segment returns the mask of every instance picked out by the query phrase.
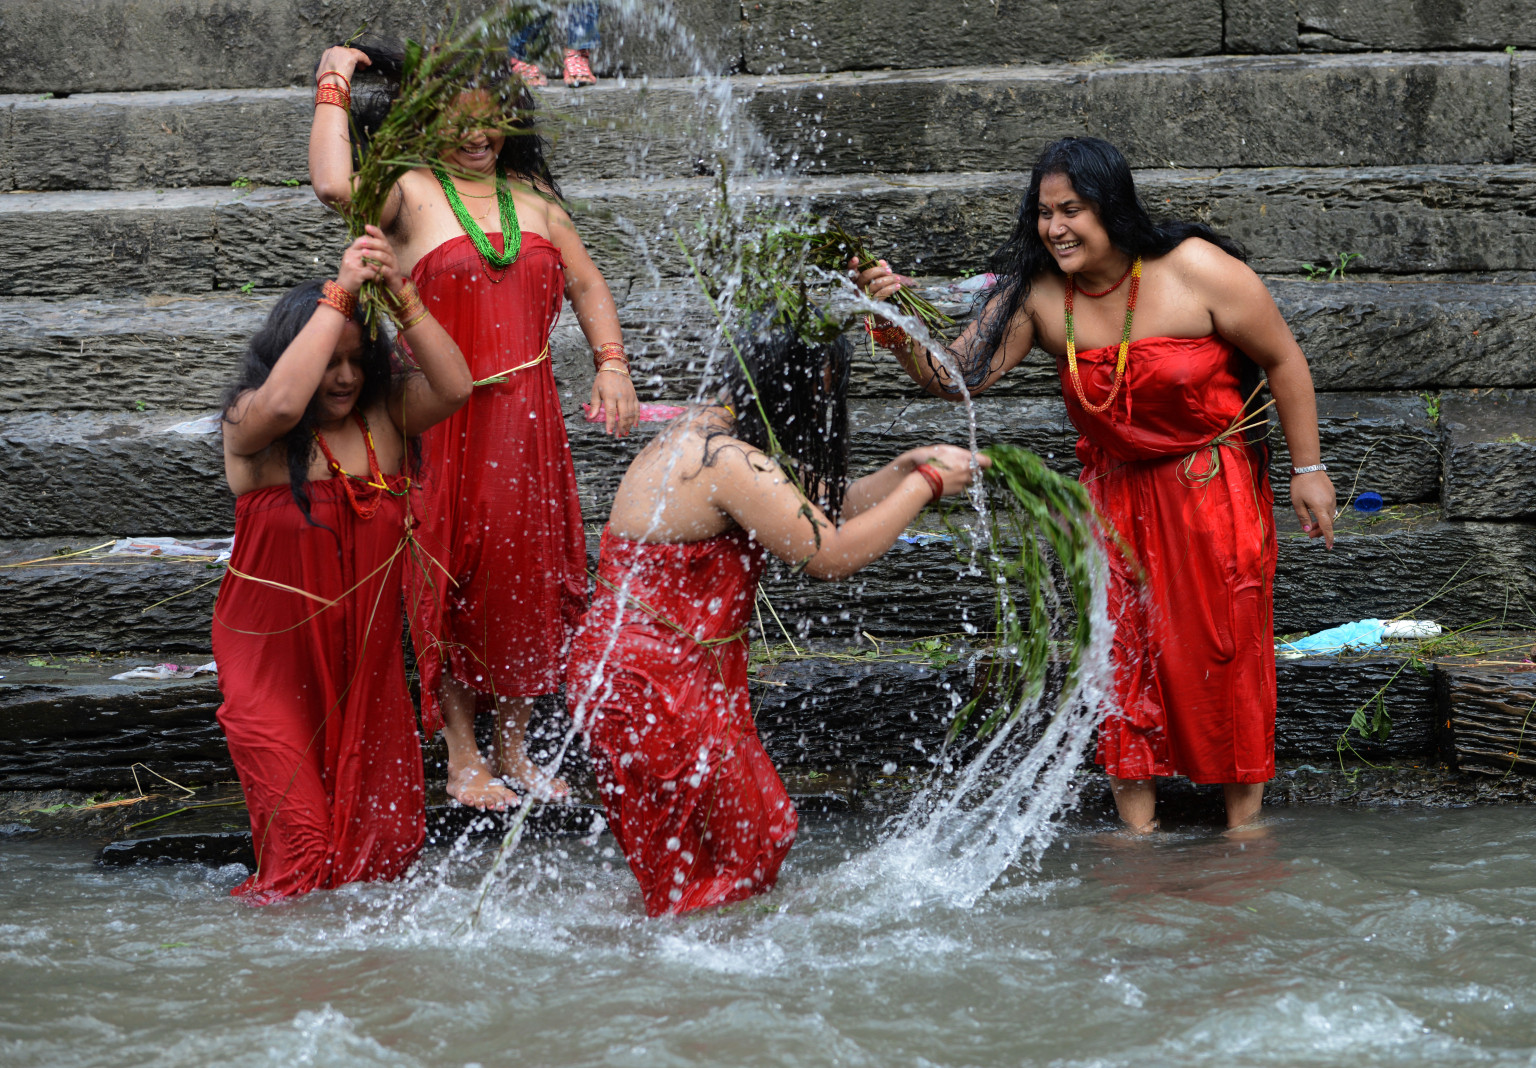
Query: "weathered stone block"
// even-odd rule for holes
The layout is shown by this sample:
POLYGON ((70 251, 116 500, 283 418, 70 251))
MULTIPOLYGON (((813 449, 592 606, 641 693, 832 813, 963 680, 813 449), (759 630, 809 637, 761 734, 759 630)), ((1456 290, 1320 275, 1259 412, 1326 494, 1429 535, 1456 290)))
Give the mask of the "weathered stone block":
POLYGON ((1295 53, 1298 49, 1297 3, 1293 0, 1224 0, 1224 51, 1230 53, 1255 53, 1260 54, 1295 53))
MULTIPOLYGON (((349 36, 361 25, 385 35, 432 40, 444 31, 446 7, 430 0, 288 0, 98 0, 64 3, 41 0, 10 0, 0 11, 0 91, 16 93, 122 91, 126 90, 267 87, 308 83, 323 49, 349 36)), ((676 23, 651 12, 604 17, 605 44, 595 57, 600 70, 624 67, 635 74, 688 75, 702 69, 725 72, 740 62, 740 14, 731 0, 675 0, 676 23)), ((464 20, 478 15, 491 6, 489 0, 469 0, 457 6, 464 20)))
POLYGON ((1519 162, 1536 161, 1536 56, 1518 52, 1512 59, 1511 75, 1513 159, 1519 162))
POLYGON ((215 287, 214 219, 205 193, 91 193, 12 193, 0 195, 0 261, 9 266, 0 276, 0 296, 44 296, 138 292, 203 292, 215 287))
POLYGON ((1445 521, 1432 509, 1401 506, 1369 518, 1347 510, 1335 524, 1339 534, 1332 552, 1301 534, 1294 515, 1276 511, 1280 540, 1275 595, 1275 630, 1280 633, 1315 630, 1362 618, 1390 618, 1409 613, 1453 627, 1481 625, 1531 626, 1536 620, 1530 605, 1536 605, 1536 525, 1445 521))
MULTIPOLYGON (((1440 465, 1439 436, 1427 413, 1425 400, 1416 394, 1390 394, 1318 393, 1317 398, 1322 454, 1329 467, 1342 506, 1347 505, 1351 489, 1378 492, 1388 504, 1430 501, 1439 497, 1440 465)), ((1293 464, 1277 417, 1273 417, 1270 437, 1272 482, 1278 504, 1289 502, 1289 470, 1293 464)))
POLYGON ((233 530, 234 500, 225 483, 219 434, 190 435, 169 430, 196 415, 127 413, 11 414, 0 425, 0 445, 10 457, 8 479, 12 505, 0 513, 0 537, 17 538, 74 534, 134 536, 223 534, 233 530))
POLYGON ((745 19, 745 65, 753 73, 787 73, 916 66, 972 66, 991 63, 1084 59, 1095 55, 1140 56, 1181 56, 1211 54, 1221 51, 1221 0, 1196 0, 1171 7, 1141 0, 1094 0, 1070 6, 1015 0, 952 0, 940 10, 917 0, 877 3, 872 0, 748 0, 742 8, 745 19), (890 32, 898 26, 930 27, 918 49, 907 35, 890 32))
POLYGON ((1513 773, 1529 775, 1536 771, 1536 741, 1530 732, 1536 713, 1536 671, 1470 667, 1439 670, 1439 694, 1446 738, 1459 770, 1502 776, 1513 773))
MULTIPOLYGON (((123 562, 74 558, 0 570, 0 651, 31 652, 117 651, 131 648, 205 652, 211 648, 212 607, 224 568, 200 562, 146 559, 123 562)), ((0 543, 0 563, 9 564, 51 556, 58 550, 79 550, 94 544, 91 540, 33 539, 0 543)))
POLYGON ((1479 386, 1536 387, 1536 286, 1521 284, 1474 284, 1417 279, 1398 282, 1313 282, 1269 276, 1265 281, 1307 357, 1317 389, 1327 391, 1426 390, 1479 386))
POLYGON ((1406 50, 1523 47, 1536 46, 1536 5, 1530 0, 1476 0, 1472 2, 1423 2, 1419 0, 1383 0, 1371 3, 1346 0, 1298 0, 1299 39, 1302 50, 1341 51, 1406 50))
POLYGON ((1154 60, 1093 67, 982 68, 958 80, 951 70, 876 72, 817 78, 768 79, 751 97, 747 108, 786 162, 812 174, 869 171, 978 171, 1029 167, 1044 145, 1064 135, 1099 136, 1117 145, 1134 167, 1373 166, 1452 162, 1507 162, 1511 157, 1508 56, 1394 56, 1154 60))
MULTIPOLYGON (((134 764, 141 764, 180 783, 201 783, 234 776, 223 734, 214 716, 222 699, 211 675, 182 680, 110 680, 110 675, 153 661, 141 656, 39 669, 11 662, 0 685, 0 789, 94 789, 132 787, 134 764)), ((149 786, 154 777, 141 770, 140 781, 149 786)))
POLYGON ((1445 434, 1443 507, 1447 516, 1462 519, 1504 519, 1536 517, 1536 397, 1529 392, 1491 391, 1474 394, 1448 393, 1441 396, 1440 421, 1445 434))

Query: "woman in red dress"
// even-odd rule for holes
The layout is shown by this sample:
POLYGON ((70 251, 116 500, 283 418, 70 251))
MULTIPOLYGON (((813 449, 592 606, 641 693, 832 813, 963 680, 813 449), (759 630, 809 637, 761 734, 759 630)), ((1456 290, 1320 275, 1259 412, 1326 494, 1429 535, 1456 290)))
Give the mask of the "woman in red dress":
POLYGON ((904 453, 875 473, 846 485, 846 394, 850 351, 846 344, 812 347, 785 332, 742 340, 742 362, 727 354, 716 403, 690 409, 636 456, 620 485, 602 542, 596 595, 572 651, 566 695, 576 724, 585 733, 611 828, 640 884, 647 913, 654 916, 732 902, 771 889, 798 827, 794 808, 757 735, 749 703, 747 672, 748 625, 768 552, 823 580, 846 577, 884 554, 922 509, 939 495, 961 493, 972 480, 970 453, 940 444, 904 453))
POLYGON ((421 747, 400 651, 406 554, 408 435, 447 419, 470 395, 470 374, 454 342, 420 303, 381 232, 372 228, 343 254, 337 281, 302 284, 281 298, 254 339, 225 408, 223 430, 226 477, 236 497, 235 549, 214 610, 213 643, 224 701, 219 713, 249 810, 258 870, 233 891, 257 904, 357 880, 394 878, 404 871, 422 845, 424 824, 421 747), (395 297, 401 333, 412 347, 421 373, 395 374, 384 334, 371 338, 357 311, 357 293, 365 280, 380 279, 395 297))
MULTIPOLYGON (((614 300, 563 207, 543 156, 542 139, 530 128, 510 137, 496 128, 495 97, 485 88, 464 92, 456 104, 463 141, 436 166, 412 169, 400 178, 385 205, 381 224, 430 307, 466 355, 476 387, 468 404, 450 420, 424 434, 424 477, 410 611, 421 684, 423 723, 430 737, 441 725, 448 748, 448 793, 463 804, 498 809, 519 803, 514 785, 546 800, 565 797, 567 785, 536 766, 525 753, 525 734, 536 697, 557 692, 564 678, 566 652, 586 601, 586 547, 574 471, 548 345, 565 296, 594 351, 593 410, 604 409, 609 434, 627 434, 638 414, 614 300), (498 720, 495 775, 476 747, 473 726, 477 707, 494 708, 498 720)), ((310 173, 317 196, 332 207, 349 201, 353 179, 349 116, 351 77, 359 65, 398 74, 398 55, 337 46, 322 55, 310 149, 310 173)), ((531 113, 534 101, 523 91, 518 113, 531 113)), ((363 130, 383 116, 359 116, 363 130)))
MULTIPOLYGON (((1098 759, 1109 773, 1120 817, 1137 834, 1155 830, 1155 777, 1183 774, 1197 783, 1223 783, 1230 828, 1253 822, 1274 769, 1275 680, 1272 621, 1276 544, 1267 454, 1259 434, 1234 433, 1263 370, 1293 459, 1289 498, 1305 532, 1332 545, 1335 496, 1320 455, 1314 390, 1305 358, 1259 277, 1247 267, 1237 246, 1201 224, 1153 222, 1139 202, 1128 163, 1113 146, 1094 138, 1068 138, 1049 145, 1036 163, 1014 232, 997 257, 998 285, 978 299, 979 315, 951 348, 971 395, 983 392, 1038 345, 1057 358, 1067 410, 1081 434, 1077 450, 1092 497, 1134 558, 1111 552, 1110 612, 1115 624, 1117 710, 1100 727, 1098 759)), ((908 374, 933 395, 958 400, 961 391, 937 362, 896 330, 883 332, 908 374)), ((904 283, 883 263, 857 276, 874 297, 885 300, 904 283)))

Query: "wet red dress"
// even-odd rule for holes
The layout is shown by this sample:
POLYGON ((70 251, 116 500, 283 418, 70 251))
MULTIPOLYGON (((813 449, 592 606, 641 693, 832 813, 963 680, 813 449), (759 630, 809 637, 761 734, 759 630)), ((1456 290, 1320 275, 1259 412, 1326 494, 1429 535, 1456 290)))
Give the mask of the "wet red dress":
MULTIPOLYGON (((1146 576, 1138 585, 1127 562, 1111 549, 1110 614, 1116 625, 1114 653, 1118 710, 1100 728, 1097 760, 1114 776, 1131 779, 1182 774, 1198 783, 1260 783, 1273 777, 1276 694, 1273 637, 1273 584, 1276 561, 1273 499, 1260 451, 1236 442, 1208 447, 1238 417, 1245 399, 1238 386, 1238 352, 1215 335, 1194 339, 1150 338, 1132 342, 1124 386, 1109 411, 1095 414, 1080 405, 1063 359, 1058 361, 1067 409, 1081 436, 1076 449, 1090 495, 1133 552, 1146 576)), ((1087 398, 1098 404, 1112 386, 1117 347, 1078 353, 1080 375, 1087 398)))
MULTIPOLYGON (((488 270, 468 236, 455 237, 422 257, 411 274, 428 308, 458 344, 476 382, 527 363, 534 365, 511 372, 504 383, 480 385, 460 411, 423 434, 423 471, 417 537, 428 559, 413 560, 410 605, 421 683, 423 725, 429 736, 441 726, 438 689, 445 663, 455 677, 483 695, 532 696, 556 692, 563 682, 566 650, 586 602, 585 540, 573 464, 547 345, 561 307, 565 276, 559 249, 538 234, 522 232, 519 258, 505 270, 488 270)), ((487 235, 498 252, 503 246, 500 232, 487 235)))
POLYGON ((797 831, 797 814, 756 732, 748 697, 748 625, 764 560, 761 549, 739 529, 697 543, 640 544, 603 532, 597 593, 572 649, 567 688, 571 712, 585 732, 610 826, 640 884, 647 912, 651 917, 732 902, 771 889, 797 831))
MULTIPOLYGON (((224 702, 218 714, 247 802, 258 869, 232 892, 258 904, 358 880, 391 879, 405 872, 424 840, 423 768, 416 722, 401 655, 404 554, 399 555, 407 498, 354 485, 361 499, 379 505, 371 519, 358 516, 338 477, 308 483, 312 515, 324 528, 306 523, 287 486, 266 487, 237 497, 234 551, 214 609, 212 639, 224 702)), ((385 481, 396 493, 404 490, 404 478, 387 475, 385 481)))

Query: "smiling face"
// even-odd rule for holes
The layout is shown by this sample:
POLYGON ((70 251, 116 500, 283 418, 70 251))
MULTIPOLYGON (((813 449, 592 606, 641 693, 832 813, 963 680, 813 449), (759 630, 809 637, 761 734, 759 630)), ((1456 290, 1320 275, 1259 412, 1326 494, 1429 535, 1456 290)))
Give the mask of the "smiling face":
POLYGON ((1064 273, 1078 273, 1098 267, 1115 257, 1116 251, 1092 203, 1081 198, 1065 174, 1048 174, 1041 180, 1039 194, 1038 234, 1064 273))
POLYGON ((365 376, 363 363, 364 355, 362 328, 354 321, 349 320, 345 325, 323 377, 317 394, 320 404, 319 416, 323 425, 335 424, 349 417, 356 405, 364 384, 365 376))
POLYGON ((461 93, 455 100, 453 119, 459 129, 459 146, 445 155, 444 161, 452 167, 473 173, 494 174, 497 158, 505 142, 505 134, 484 124, 495 114, 495 100, 488 91, 480 89, 461 93))

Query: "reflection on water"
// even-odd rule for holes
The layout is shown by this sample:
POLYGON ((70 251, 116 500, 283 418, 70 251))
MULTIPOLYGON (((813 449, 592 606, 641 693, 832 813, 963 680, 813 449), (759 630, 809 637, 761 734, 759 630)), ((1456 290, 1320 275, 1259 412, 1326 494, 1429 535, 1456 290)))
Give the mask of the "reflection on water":
POLYGON ((412 882, 317 893, 287 905, 251 910, 225 896, 240 873, 190 867, 97 871, 85 843, 10 839, 0 844, 0 1061, 8 1065, 254 1064, 405 1065, 937 1064, 958 1065, 1532 1063, 1536 1034, 1536 932, 1526 921, 1536 903, 1536 826, 1528 809, 1296 812, 1276 816, 1267 839, 1238 843, 1204 831, 1127 844, 1080 823, 1045 855, 1039 874, 1015 870, 969 910, 934 901, 915 905, 860 891, 845 863, 874 844, 872 819, 809 821, 774 895, 710 914, 649 922, 611 840, 525 843, 506 887, 492 898, 479 931, 461 925, 489 856, 428 854, 412 882))

